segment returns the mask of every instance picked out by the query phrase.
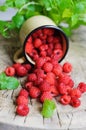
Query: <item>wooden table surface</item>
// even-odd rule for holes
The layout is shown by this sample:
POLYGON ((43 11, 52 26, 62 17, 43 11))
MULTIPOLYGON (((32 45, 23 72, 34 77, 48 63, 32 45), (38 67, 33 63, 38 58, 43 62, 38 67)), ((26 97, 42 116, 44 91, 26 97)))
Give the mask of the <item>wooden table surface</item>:
MULTIPOLYGON (((54 99, 57 105, 57 107, 52 117, 47 119, 48 118, 43 118, 41 114, 40 115, 40 110, 42 106, 41 104, 34 99, 33 98, 29 104, 30 109, 30 113, 25 117, 23 117, 16 115, 15 110, 16 107, 14 103, 16 97, 25 79, 26 78, 20 78, 18 79, 20 82, 20 86, 15 90, 0 90, 0 130, 86 130, 86 93, 84 94, 83 95, 81 99, 81 106, 78 108, 74 108, 68 105, 66 106, 64 106, 57 102, 57 98, 54 99)), ((70 41, 70 45, 69 50, 65 58, 61 63, 62 65, 65 61, 69 61, 71 64, 72 62, 73 68, 72 77, 75 83, 75 88, 79 82, 86 82, 86 27, 82 27, 76 31, 72 36, 70 41)), ((4 71, 4 70, 7 66, 12 65, 12 61, 13 55, 16 49, 19 48, 18 41, 14 39, 9 40, 3 39, 5 38, 0 37, 0 72, 4 71)))

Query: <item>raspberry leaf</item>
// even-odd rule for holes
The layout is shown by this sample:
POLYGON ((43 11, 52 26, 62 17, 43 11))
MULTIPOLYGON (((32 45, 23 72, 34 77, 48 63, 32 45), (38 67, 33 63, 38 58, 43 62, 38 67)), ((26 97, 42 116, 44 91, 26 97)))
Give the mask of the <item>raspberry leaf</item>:
POLYGON ((53 115, 54 109, 55 111, 56 106, 54 102, 55 101, 49 100, 46 99, 43 104, 43 107, 41 113, 45 118, 49 118, 53 115))
POLYGON ((19 83, 17 79, 13 77, 6 76, 5 73, 1 73, 0 76, 0 89, 3 90, 8 89, 6 90, 15 89, 19 86, 19 83))

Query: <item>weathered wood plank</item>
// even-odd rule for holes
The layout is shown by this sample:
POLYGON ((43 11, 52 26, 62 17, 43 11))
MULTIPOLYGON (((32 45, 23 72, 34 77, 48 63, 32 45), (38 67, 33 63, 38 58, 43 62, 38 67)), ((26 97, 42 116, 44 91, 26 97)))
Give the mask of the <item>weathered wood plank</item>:
MULTIPOLYGON (((16 109, 15 102, 16 96, 17 96, 19 91, 23 85, 24 81, 26 77, 22 78, 19 78, 20 84, 19 88, 15 90, 8 90, 10 91, 4 90, 0 90, 0 130, 6 130, 4 129, 10 130, 8 129, 15 130, 85 130, 86 128, 86 94, 83 94, 81 101, 82 103, 80 107, 76 109, 68 105, 66 106, 61 105, 58 101, 58 98, 55 98, 54 100, 56 104, 57 107, 52 117, 48 119, 47 118, 43 118, 41 114, 40 113, 42 106, 42 104, 36 100, 35 99, 31 99, 28 105, 29 105, 30 109, 30 113, 25 117, 23 117, 16 115, 15 110, 16 109)), ((72 63, 73 67, 73 71, 71 74, 73 79, 75 83, 75 87, 77 87, 77 84, 82 81, 85 82, 86 82, 86 35, 85 37, 86 31, 86 27, 83 27, 79 29, 79 31, 74 33, 74 35, 72 35, 70 42, 69 50, 67 55, 63 61, 60 63, 62 64, 66 61, 68 61, 72 63)), ((12 64, 13 61, 12 60, 13 55, 17 48, 19 48, 20 45, 17 43, 19 42, 14 39, 12 40, 6 40, 0 37, 0 73, 8 66, 12 64)))

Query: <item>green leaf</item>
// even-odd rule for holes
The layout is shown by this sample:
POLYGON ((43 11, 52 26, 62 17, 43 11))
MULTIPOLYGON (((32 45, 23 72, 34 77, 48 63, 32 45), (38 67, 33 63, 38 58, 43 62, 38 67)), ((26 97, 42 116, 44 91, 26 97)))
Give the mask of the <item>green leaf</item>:
POLYGON ((15 27, 17 27, 19 29, 25 20, 23 15, 17 14, 12 18, 12 20, 15 25, 15 27))
POLYGON ((71 10, 66 8, 67 9, 64 9, 62 16, 64 18, 68 17, 66 18, 68 18, 72 16, 72 14, 71 10))
POLYGON ((19 8, 25 4, 27 0, 15 0, 15 2, 14 2, 16 7, 19 8))
POLYGON ((55 111, 56 106, 54 102, 55 101, 49 100, 46 99, 43 104, 43 107, 41 113, 45 118, 49 118, 53 115, 54 109, 55 111))
POLYGON ((79 16, 75 14, 75 16, 74 14, 71 18, 71 27, 75 26, 77 24, 78 20, 78 18, 79 16))
POLYGON ((0 89, 3 90, 8 89, 6 90, 15 89, 19 86, 19 82, 16 78, 7 76, 6 77, 5 73, 1 73, 0 76, 0 89))

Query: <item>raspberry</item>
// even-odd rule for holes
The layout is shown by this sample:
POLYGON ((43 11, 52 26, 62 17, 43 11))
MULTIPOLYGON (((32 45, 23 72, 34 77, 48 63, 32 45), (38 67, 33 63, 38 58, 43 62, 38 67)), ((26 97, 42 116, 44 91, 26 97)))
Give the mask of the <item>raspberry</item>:
POLYGON ((36 64, 37 68, 41 68, 45 62, 45 59, 41 57, 37 59, 36 64))
POLYGON ((71 97, 73 97, 80 98, 81 96, 81 91, 79 89, 75 88, 74 88, 69 92, 71 93, 69 93, 71 97))
POLYGON ((31 98, 35 98, 39 97, 40 93, 41 95, 40 89, 34 86, 35 87, 31 87, 29 91, 29 93, 31 97, 31 98))
POLYGON ((29 54, 32 53, 33 49, 33 44, 27 41, 25 45, 25 52, 29 54))
POLYGON ((16 100, 16 104, 19 105, 28 105, 28 98, 27 98, 24 96, 18 96, 16 100))
POLYGON ((17 68, 16 69, 16 75, 21 77, 26 76, 28 72, 26 68, 22 65, 17 68))
POLYGON ((73 99, 72 97, 70 102, 71 106, 75 107, 75 108, 80 106, 81 104, 81 103, 80 99, 79 99, 75 97, 73 99))
POLYGON ((33 43, 34 45, 34 47, 38 48, 42 45, 42 41, 38 38, 36 38, 33 43))
POLYGON ((72 67, 71 63, 67 62, 63 64, 63 72, 68 73, 72 71, 72 67))
POLYGON ((54 29, 48 28, 44 28, 43 31, 43 33, 50 36, 54 34, 54 29))
POLYGON ((32 82, 33 81, 37 80, 37 77, 35 73, 32 73, 28 75, 27 80, 32 82))
POLYGON ((64 105, 68 105, 70 103, 71 99, 72 98, 68 95, 64 95, 60 97, 60 102, 64 105))
POLYGON ((46 62, 45 64, 44 62, 43 68, 46 73, 49 72, 51 72, 53 68, 53 66, 50 62, 46 62))
POLYGON ((26 84, 25 82, 25 87, 29 92, 29 89, 33 86, 33 82, 28 82, 26 84))
POLYGON ((49 83, 47 81, 43 81, 40 85, 39 87, 42 92, 47 91, 49 91, 51 87, 49 83))
POLYGON ((20 63, 16 63, 12 65, 13 68, 14 66, 15 70, 18 70, 16 69, 22 65, 20 63))
POLYGON ((40 77, 38 78, 37 79, 34 83, 34 85, 38 86, 43 82, 43 78, 40 77))
POLYGON ((32 36, 30 36, 27 41, 31 43, 32 43, 32 36))
POLYGON ((56 43, 55 45, 55 49, 61 49, 62 51, 62 47, 61 43, 56 43))
POLYGON ((46 51, 41 51, 40 54, 40 56, 45 57, 46 57, 47 53, 46 51))
POLYGON ((9 76, 14 76, 15 74, 15 68, 14 68, 10 66, 6 68, 5 71, 6 75, 9 76))
POLYGON ((48 72, 46 75, 45 79, 50 85, 54 85, 55 83, 55 76, 52 72, 48 72))
POLYGON ((67 94, 67 89, 65 84, 64 83, 60 83, 58 87, 58 90, 60 94, 67 94))
POLYGON ((60 43, 61 40, 60 37, 54 37, 53 43, 54 42, 56 44, 60 43))
POLYGON ((55 75, 58 76, 62 73, 62 66, 60 64, 56 64, 55 66, 54 64, 53 70, 52 70, 55 75))
POLYGON ((52 36, 48 36, 47 40, 49 44, 50 43, 54 43, 53 42, 54 37, 52 36))
POLYGON ((38 80, 40 78, 44 78, 45 77, 44 70, 42 69, 35 69, 34 73, 36 73, 38 80))
POLYGON ((29 92, 28 94, 27 90, 23 89, 21 89, 18 95, 19 96, 23 96, 27 98, 28 98, 29 92))
POLYGON ((48 49, 48 45, 46 44, 42 44, 39 49, 40 51, 44 51, 48 49))
POLYGON ((69 85, 72 89, 74 85, 74 81, 71 79, 69 79, 69 81, 67 85, 69 85))
POLYGON ((26 105, 18 105, 16 109, 16 113, 21 116, 26 116, 29 112, 29 107, 26 105))
POLYGON ((59 94, 58 90, 57 89, 54 85, 52 85, 50 90, 49 90, 51 93, 53 97, 60 95, 59 94))
POLYGON ((59 77, 59 83, 64 83, 65 85, 69 85, 68 84, 70 80, 70 76, 66 74, 64 74, 62 73, 59 77))
POLYGON ((43 104, 44 100, 49 99, 47 100, 52 100, 52 94, 49 92, 43 92, 41 95, 40 100, 43 104))
POLYGON ((81 92, 82 93, 86 92, 86 84, 84 82, 80 82, 78 85, 78 87, 77 87, 81 92))
POLYGON ((63 55, 63 51, 60 49, 55 49, 52 55, 52 57, 53 59, 59 61, 62 57, 63 55))
POLYGON ((23 64, 23 65, 28 71, 28 73, 31 69, 32 68, 30 64, 23 64))

